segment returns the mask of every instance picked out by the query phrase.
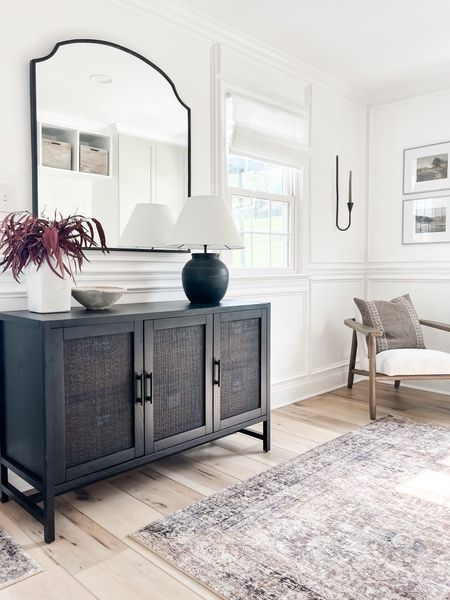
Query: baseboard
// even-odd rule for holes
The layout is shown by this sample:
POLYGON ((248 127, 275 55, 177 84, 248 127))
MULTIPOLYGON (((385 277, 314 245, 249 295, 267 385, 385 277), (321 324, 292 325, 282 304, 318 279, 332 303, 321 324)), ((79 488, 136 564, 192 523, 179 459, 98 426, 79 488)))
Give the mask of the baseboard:
MULTIPOLYGON (((274 383, 271 388, 271 408, 275 409, 290 405, 300 401, 331 392, 346 385, 347 377, 347 367, 343 367, 339 369, 330 368, 328 372, 302 376, 293 379, 291 378, 274 383)), ((402 381, 401 387, 403 387, 446 395, 450 395, 450 382, 446 381, 417 384, 412 382, 402 381)), ((368 379, 364 377, 355 376, 354 383, 368 379)), ((394 385, 394 382, 387 381, 383 383, 394 385)))
POLYGON ((300 376, 296 378, 279 381, 273 384, 271 388, 271 407, 274 409, 289 405, 299 401, 330 392, 346 385, 347 379, 347 366, 342 366, 337 368, 333 367, 328 370, 308 375, 300 376))

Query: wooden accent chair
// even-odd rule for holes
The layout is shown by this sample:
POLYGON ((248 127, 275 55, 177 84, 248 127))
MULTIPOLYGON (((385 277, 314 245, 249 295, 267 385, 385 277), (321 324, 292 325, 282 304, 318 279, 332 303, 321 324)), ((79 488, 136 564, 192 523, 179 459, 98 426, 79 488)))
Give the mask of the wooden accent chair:
MULTIPOLYGON (((347 386, 349 390, 352 388, 355 374, 365 376, 369 378, 369 407, 370 417, 372 420, 376 419, 376 408, 377 398, 376 385, 377 381, 385 381, 394 380, 396 390, 400 387, 401 380, 450 380, 450 368, 448 369, 448 373, 438 373, 438 374, 419 372, 412 374, 386 374, 382 372, 377 372, 376 338, 382 335, 381 331, 373 327, 364 325, 353 318, 344 320, 345 325, 353 330, 347 386), (357 358, 358 342, 358 333, 367 338, 368 346, 368 370, 360 369, 355 368, 357 358)), ((450 333, 450 325, 434 321, 419 319, 421 325, 445 331, 450 333)), ((416 352, 429 353, 422 355, 425 362, 431 353, 443 355, 444 359, 448 356, 448 363, 450 367, 450 354, 446 355, 446 353, 426 350, 412 350, 416 352)), ((391 353, 404 353, 406 350, 398 349, 396 350, 390 350, 391 353)))

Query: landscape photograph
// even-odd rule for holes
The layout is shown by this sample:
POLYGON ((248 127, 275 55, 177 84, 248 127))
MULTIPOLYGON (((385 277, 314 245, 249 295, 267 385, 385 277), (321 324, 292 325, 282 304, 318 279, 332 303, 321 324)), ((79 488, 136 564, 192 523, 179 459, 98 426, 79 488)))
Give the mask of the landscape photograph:
POLYGON ((446 153, 417 158, 416 179, 417 182, 427 181, 439 179, 444 179, 448 177, 448 154, 446 153))
POLYGON ((421 209, 416 212, 415 219, 415 230, 417 234, 430 233, 441 233, 446 231, 446 207, 429 207, 431 208, 421 209))

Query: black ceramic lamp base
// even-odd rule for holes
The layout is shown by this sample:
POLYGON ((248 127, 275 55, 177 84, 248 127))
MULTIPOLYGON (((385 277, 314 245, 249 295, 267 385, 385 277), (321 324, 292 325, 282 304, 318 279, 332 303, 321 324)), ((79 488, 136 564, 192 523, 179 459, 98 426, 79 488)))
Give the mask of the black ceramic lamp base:
POLYGON ((204 304, 208 303, 215 304, 220 302, 224 296, 228 288, 229 276, 228 268, 219 258, 219 254, 215 253, 194 253, 190 261, 185 264, 182 273, 182 283, 186 295, 191 302, 204 304))

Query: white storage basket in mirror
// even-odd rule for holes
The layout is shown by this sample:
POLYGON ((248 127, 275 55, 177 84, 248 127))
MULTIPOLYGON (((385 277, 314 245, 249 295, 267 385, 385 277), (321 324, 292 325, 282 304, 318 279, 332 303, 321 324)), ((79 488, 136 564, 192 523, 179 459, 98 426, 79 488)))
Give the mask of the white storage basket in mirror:
POLYGON ((41 158, 40 164, 45 167, 55 168, 67 170, 71 170, 75 168, 74 159, 74 148, 76 148, 76 136, 74 131, 70 130, 56 128, 49 126, 44 126, 41 130, 41 150, 40 154, 41 158))
POLYGON ((109 176, 110 171, 111 143, 111 135, 87 132, 69 128, 57 124, 39 123, 40 154, 39 166, 44 168, 40 175, 45 177, 45 169, 59 169, 76 173, 87 173, 96 175, 109 176))

